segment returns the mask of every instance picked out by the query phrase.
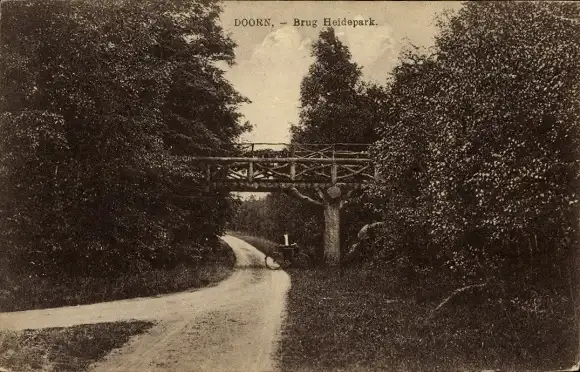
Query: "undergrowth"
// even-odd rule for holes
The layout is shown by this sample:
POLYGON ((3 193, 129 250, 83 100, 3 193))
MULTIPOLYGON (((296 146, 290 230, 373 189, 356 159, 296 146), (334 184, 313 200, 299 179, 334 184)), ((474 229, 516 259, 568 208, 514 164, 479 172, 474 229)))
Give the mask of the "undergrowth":
POLYGON ((109 277, 83 277, 50 279, 33 276, 25 277, 14 277, 0 276, 0 311, 15 311, 85 304, 170 293, 189 289, 202 287, 219 282, 230 275, 235 261, 235 257, 232 250, 221 240, 214 260, 194 266, 181 265, 171 269, 145 270, 141 272, 121 275, 113 278, 109 277))

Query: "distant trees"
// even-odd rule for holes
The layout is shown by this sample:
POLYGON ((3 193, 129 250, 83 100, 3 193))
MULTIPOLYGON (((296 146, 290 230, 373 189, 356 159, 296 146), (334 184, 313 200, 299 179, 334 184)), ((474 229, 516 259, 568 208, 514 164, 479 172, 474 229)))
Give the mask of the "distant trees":
POLYGON ((322 227, 323 219, 321 207, 297 200, 288 195, 281 193, 271 193, 262 199, 252 198, 245 200, 241 203, 232 223, 232 229, 251 233, 279 243, 284 243, 284 234, 288 232, 291 242, 298 242, 303 248, 315 251, 316 247, 321 247, 323 231, 322 227))
POLYGON ((373 196, 385 201, 380 210, 390 225, 385 233, 391 237, 377 256, 394 249, 407 249, 415 257, 422 256, 432 264, 438 261, 451 273, 463 278, 524 275, 534 284, 545 280, 546 276, 564 269, 578 243, 578 146, 580 54, 580 6, 572 3, 526 3, 468 2, 458 13, 445 16, 439 22, 440 31, 431 55, 413 51, 403 55, 390 83, 388 112, 379 130, 380 139, 374 147, 374 155, 382 171, 383 181, 374 188, 373 196))
POLYGON ((211 154, 229 148, 234 140, 248 128, 241 120, 237 107, 246 100, 235 91, 214 63, 222 60, 232 65, 234 42, 224 34, 217 22, 220 10, 217 3, 173 0, 151 1, 120 0, 87 2, 35 1, 2 3, 0 66, 0 122, 4 135, 0 140, 0 208, 2 227, 0 234, 3 255, 7 255, 13 268, 49 275, 113 274, 153 266, 170 266, 194 256, 204 256, 208 241, 221 232, 231 210, 228 194, 202 192, 199 174, 171 160, 171 155, 211 154))

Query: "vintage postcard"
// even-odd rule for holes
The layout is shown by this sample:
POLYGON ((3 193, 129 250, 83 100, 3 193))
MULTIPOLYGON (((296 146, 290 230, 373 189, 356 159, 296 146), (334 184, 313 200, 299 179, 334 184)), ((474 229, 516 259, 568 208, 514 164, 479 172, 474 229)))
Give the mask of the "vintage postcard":
POLYGON ((338 1, 99 0, 3 0, 0 7, 0 372, 48 371, 53 372, 177 372, 572 371, 580 368, 580 201, 580 4, 575 2, 338 1))

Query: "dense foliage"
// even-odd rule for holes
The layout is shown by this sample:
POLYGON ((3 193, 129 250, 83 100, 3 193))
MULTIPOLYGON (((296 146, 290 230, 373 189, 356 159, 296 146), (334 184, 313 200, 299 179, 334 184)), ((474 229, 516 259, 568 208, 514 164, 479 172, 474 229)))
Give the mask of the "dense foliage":
POLYGON ((225 79, 216 62, 234 63, 234 44, 217 23, 220 7, 212 1, 150 0, 3 2, 0 53, 0 123, 3 133, 0 143, 0 209, 2 225, 0 236, 3 255, 13 269, 45 275, 107 275, 151 267, 171 267, 184 260, 201 259, 207 256, 207 242, 221 232, 231 210, 228 194, 205 193, 200 186, 200 173, 175 160, 174 155, 210 154, 230 148, 233 141, 247 129, 236 108, 245 101, 225 79))
POLYGON ((568 283, 567 276, 577 246, 578 188, 578 143, 580 64, 580 45, 577 36, 580 31, 580 6, 571 3, 497 2, 469 2, 457 13, 440 18, 440 32, 430 54, 410 50, 403 56, 390 81, 389 111, 379 131, 381 138, 373 149, 384 179, 373 189, 373 196, 384 202, 378 209, 388 223, 383 234, 389 237, 376 253, 376 257, 387 257, 393 251, 406 251, 416 265, 447 270, 451 274, 462 278, 526 277, 529 284, 568 283))

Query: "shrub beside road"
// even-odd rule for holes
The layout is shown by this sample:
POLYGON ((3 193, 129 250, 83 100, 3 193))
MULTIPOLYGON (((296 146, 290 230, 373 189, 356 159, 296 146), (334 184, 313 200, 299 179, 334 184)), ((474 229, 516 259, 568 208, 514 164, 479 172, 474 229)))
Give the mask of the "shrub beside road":
POLYGON ((209 250, 206 261, 201 262, 197 265, 181 265, 171 269, 145 270, 141 272, 121 275, 113 278, 105 276, 101 277, 88 277, 62 278, 57 281, 34 276, 28 277, 0 277, 0 311, 14 311, 76 305, 155 295, 202 287, 220 282, 231 274, 235 259, 233 252, 223 241, 217 240, 209 250))

